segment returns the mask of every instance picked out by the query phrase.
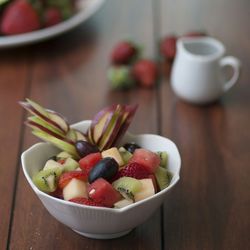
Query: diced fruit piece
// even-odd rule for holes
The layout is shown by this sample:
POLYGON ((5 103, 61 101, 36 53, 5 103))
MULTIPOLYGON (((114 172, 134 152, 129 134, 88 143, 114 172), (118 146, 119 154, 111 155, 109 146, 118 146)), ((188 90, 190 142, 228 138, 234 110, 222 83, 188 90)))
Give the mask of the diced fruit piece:
POLYGON ((161 43, 161 52, 164 58, 171 61, 175 58, 176 52, 176 47, 177 37, 174 35, 169 35, 164 38, 161 43))
POLYGON ((66 172, 61 175, 59 179, 59 183, 58 184, 61 189, 62 189, 73 179, 77 179, 83 181, 87 181, 87 177, 86 174, 85 174, 81 171, 68 171, 70 172, 66 172))
POLYGON ((169 184, 168 174, 166 169, 162 167, 158 167, 155 172, 155 176, 159 187, 160 189, 161 190, 162 190, 168 186, 169 184))
POLYGON ((134 64, 132 69, 134 78, 135 78, 139 85, 140 85, 143 87, 152 87, 156 85, 157 73, 157 67, 155 63, 155 62, 152 61, 147 59, 141 59, 134 64))
POLYGON ((123 147, 120 147, 119 150, 119 152, 123 160, 124 164, 127 164, 132 156, 132 154, 123 147))
POLYGON ((114 207, 117 208, 122 208, 127 206, 133 204, 133 201, 131 200, 125 199, 123 199, 119 201, 114 204, 114 207))
POLYGON ((160 159, 160 166, 164 168, 167 168, 168 164, 168 153, 165 151, 158 151, 157 154, 159 155, 160 159))
POLYGON ((59 161, 59 159, 63 159, 72 158, 72 154, 71 156, 68 152, 65 151, 64 151, 60 152, 60 153, 56 155, 56 157, 59 161))
POLYGON ((145 179, 139 180, 142 186, 139 192, 135 193, 134 200, 135 198, 135 202, 145 199, 154 195, 155 193, 155 189, 151 178, 147 178, 149 179, 145 179))
POLYGON ((29 32, 36 30, 40 28, 40 23, 38 14, 29 2, 24 0, 16 0, 14 1, 13 1, 4 9, 1 20, 1 33, 5 34, 6 35, 11 35, 29 32))
POLYGON ((46 163, 43 169, 44 170, 52 169, 51 170, 58 168, 61 168, 63 171, 63 168, 61 164, 51 159, 49 159, 46 163))
POLYGON ((113 66, 108 69, 107 77, 109 82, 112 89, 128 89, 134 86, 135 84, 135 82, 132 76, 130 68, 126 66, 113 66))
POLYGON ((76 135, 75 130, 70 128, 67 133, 66 136, 67 138, 74 142, 76 141, 76 135))
POLYGON ((130 142, 130 143, 123 144, 125 145, 123 146, 126 150, 132 154, 134 153, 134 151, 138 148, 142 148, 134 142, 130 142))
POLYGON ((47 8, 44 12, 44 25, 45 27, 49 27, 57 24, 61 22, 62 21, 62 17, 61 13, 59 9, 54 7, 49 7, 51 8, 47 8))
POLYGON ((69 200, 69 201, 80 204, 85 205, 92 206, 96 206, 100 207, 103 206, 103 205, 87 198, 81 197, 77 197, 79 198, 74 198, 69 200))
POLYGON ((102 178, 108 181, 110 181, 116 174, 118 170, 119 166, 117 162, 112 158, 110 157, 106 157, 98 162, 91 170, 89 174, 88 179, 89 183, 91 183, 98 179, 98 178, 102 178))
POLYGON ((116 147, 112 147, 112 148, 106 150, 102 152, 102 158, 110 157, 114 159, 115 159, 119 166, 125 165, 124 164, 124 162, 117 148, 116 147))
POLYGON ((63 169, 64 172, 72 171, 78 168, 79 167, 79 163, 73 159, 71 158, 67 158, 66 160, 65 158, 63 165, 62 163, 63 169))
POLYGON ((142 149, 136 149, 134 153, 132 158, 130 159, 129 163, 131 163, 135 162, 142 165, 146 168, 149 173, 154 173, 160 163, 160 157, 155 153, 145 149, 140 148, 142 149))
POLYGON ((134 201, 134 196, 135 198, 136 193, 140 191, 142 187, 142 185, 140 181, 134 178, 128 177, 122 177, 112 183, 113 187, 118 191, 120 192, 122 196, 126 199, 129 199, 134 201))
POLYGON ((113 49, 111 55, 111 62, 114 64, 127 64, 133 61, 137 55, 138 51, 137 47, 132 43, 127 41, 123 41, 116 44, 116 45, 113 49))
POLYGON ((119 170, 117 176, 119 178, 124 176, 131 177, 137 179, 143 179, 148 178, 148 177, 150 173, 144 166, 136 162, 135 162, 127 164, 125 167, 124 167, 119 170))
POLYGON ((57 147, 62 150, 67 152, 73 156, 73 157, 78 158, 79 158, 77 151, 76 153, 76 148, 70 143, 61 139, 55 137, 49 134, 42 131, 37 130, 33 130, 32 133, 33 134, 38 137, 45 141, 49 142, 57 147))
POLYGON ((85 182, 76 178, 72 178, 63 189, 63 196, 64 200, 70 200, 74 198, 80 197, 84 197, 86 198, 88 197, 87 193, 87 189, 86 184, 85 182))
POLYGON ((115 203, 121 199, 119 192, 118 192, 113 188, 111 184, 104 179, 102 178, 100 178, 96 180, 88 187, 88 193, 90 198, 94 201, 98 203, 100 203, 107 207, 112 207, 114 204, 115 203))
POLYGON ((56 191, 57 185, 57 181, 62 172, 62 168, 60 167, 58 167, 58 168, 42 170, 37 173, 32 179, 35 185, 42 191, 47 193, 56 191))
POLYGON ((91 170, 102 158, 102 156, 100 152, 96 152, 98 153, 93 153, 89 154, 83 158, 79 161, 80 167, 84 173, 88 176, 91 170))
POLYGON ((75 143, 76 149, 81 158, 82 158, 91 153, 95 153, 100 151, 99 150, 97 146, 90 143, 89 142, 80 140, 75 143))

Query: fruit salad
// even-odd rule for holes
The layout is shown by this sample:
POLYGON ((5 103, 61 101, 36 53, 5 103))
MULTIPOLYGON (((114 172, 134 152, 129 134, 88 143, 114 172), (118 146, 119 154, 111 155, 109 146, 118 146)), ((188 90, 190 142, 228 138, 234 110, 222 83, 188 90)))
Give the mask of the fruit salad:
POLYGON ((76 0, 0 0, 0 35, 13 35, 30 32, 36 30, 47 27, 55 25, 71 17, 76 11, 77 7, 76 8, 77 2, 76 0))
POLYGON ((19 103, 33 115, 27 118, 26 125, 32 128, 32 133, 42 139, 53 144, 61 150, 58 154, 53 156, 45 162, 43 168, 32 177, 33 181, 37 188, 46 193, 57 198, 76 203, 91 206, 95 206, 113 208, 121 208, 145 199, 166 188, 169 184, 171 180, 171 174, 168 170, 168 153, 163 151, 159 152, 153 152, 131 141, 120 146, 119 141, 126 131, 137 109, 137 105, 124 105, 118 104, 105 108, 95 115, 86 134, 83 133, 70 127, 63 116, 53 111, 44 108, 34 101, 27 99, 27 101, 19 103))

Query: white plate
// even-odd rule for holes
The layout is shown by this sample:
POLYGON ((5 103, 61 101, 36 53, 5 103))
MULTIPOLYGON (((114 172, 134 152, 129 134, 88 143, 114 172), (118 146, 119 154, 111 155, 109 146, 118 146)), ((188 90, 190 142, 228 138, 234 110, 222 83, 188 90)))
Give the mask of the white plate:
POLYGON ((15 47, 22 45, 29 44, 45 40, 54 37, 67 31, 75 27, 86 20, 91 16, 98 10, 105 0, 80 0, 80 8, 78 12, 73 16, 67 20, 51 27, 23 34, 18 35, 6 36, 0 36, 0 48, 15 47))

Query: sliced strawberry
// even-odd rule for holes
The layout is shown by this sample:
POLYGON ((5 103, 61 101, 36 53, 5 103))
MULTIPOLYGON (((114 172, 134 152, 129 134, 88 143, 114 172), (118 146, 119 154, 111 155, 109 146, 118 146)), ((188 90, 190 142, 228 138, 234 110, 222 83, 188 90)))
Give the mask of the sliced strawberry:
POLYGON ((70 172, 66 172, 61 175, 59 179, 59 183, 58 184, 59 188, 63 189, 70 181, 71 180, 74 178, 84 181, 87 181, 87 175, 81 171, 68 171, 70 172))
POLYGON ((2 33, 7 35, 11 35, 29 32, 40 28, 40 22, 38 14, 29 2, 25 0, 17 0, 12 2, 6 7, 6 8, 3 13, 1 26, 0 28, 2 33))
POLYGON ((148 178, 148 177, 150 174, 150 172, 142 165, 136 162, 132 162, 134 163, 130 163, 123 168, 119 171, 116 177, 117 179, 125 176, 128 177, 136 178, 137 179, 141 179, 148 178))
POLYGON ((59 23, 63 20, 61 13, 59 9, 55 7, 51 7, 47 9, 46 9, 44 13, 44 26, 47 27, 55 25, 59 23))
POLYGON ((154 173, 160 163, 160 157, 155 153, 145 149, 141 148, 140 149, 136 149, 132 157, 129 161, 129 163, 131 163, 135 162, 144 166, 149 173, 154 173))
POLYGON ((80 167, 87 176, 89 175, 89 173, 94 166, 102 159, 102 156, 100 152, 96 153, 93 153, 89 154, 83 158, 79 161, 80 167))
POLYGON ((69 200, 69 201, 80 204, 91 206, 96 206, 100 207, 104 206, 102 204, 86 198, 82 197, 77 197, 79 198, 74 198, 69 200))

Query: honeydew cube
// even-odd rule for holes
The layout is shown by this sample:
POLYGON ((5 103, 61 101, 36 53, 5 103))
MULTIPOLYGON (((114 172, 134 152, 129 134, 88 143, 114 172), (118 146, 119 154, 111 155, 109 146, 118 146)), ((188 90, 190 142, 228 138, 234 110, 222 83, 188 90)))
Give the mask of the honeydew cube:
POLYGON ((155 189, 151 178, 146 178, 148 179, 141 179, 140 182, 142 183, 142 187, 141 187, 140 191, 136 192, 134 196, 135 203, 136 202, 142 200, 154 195, 155 193, 155 189))
POLYGON ((75 178, 73 178, 63 189, 63 196, 64 200, 69 200, 74 198, 83 197, 87 198, 88 197, 87 193, 87 189, 86 184, 84 181, 79 180, 75 178))
POLYGON ((117 208, 122 208, 127 206, 133 203, 133 201, 131 200, 125 199, 123 199, 119 201, 114 204, 114 207, 117 208))
POLYGON ((52 171, 52 169, 61 168, 62 170, 62 165, 54 160, 51 159, 47 161, 43 169, 43 170, 47 170, 51 169, 52 171))
POLYGON ((113 147, 109 149, 102 152, 102 158, 109 157, 111 157, 115 159, 119 166, 123 166, 124 164, 124 162, 119 151, 116 147, 113 147))

